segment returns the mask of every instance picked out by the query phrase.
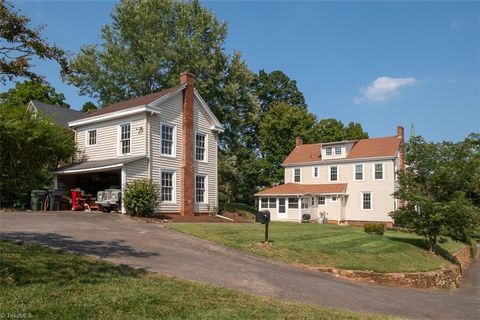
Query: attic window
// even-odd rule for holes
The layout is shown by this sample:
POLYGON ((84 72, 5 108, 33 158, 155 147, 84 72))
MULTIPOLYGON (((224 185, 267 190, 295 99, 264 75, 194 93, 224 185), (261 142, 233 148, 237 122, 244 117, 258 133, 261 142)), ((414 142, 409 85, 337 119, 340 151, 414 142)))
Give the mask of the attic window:
POLYGON ((332 155, 332 148, 330 147, 326 147, 325 149, 325 153, 327 156, 332 155))

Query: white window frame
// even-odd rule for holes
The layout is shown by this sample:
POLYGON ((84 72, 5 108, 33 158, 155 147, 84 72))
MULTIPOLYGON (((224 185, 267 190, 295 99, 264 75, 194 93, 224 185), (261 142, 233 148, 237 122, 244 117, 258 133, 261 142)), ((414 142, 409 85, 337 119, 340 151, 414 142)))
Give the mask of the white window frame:
POLYGON ((334 203, 338 202, 338 196, 334 195, 333 195, 329 197, 330 201, 330 202, 334 203), (334 197, 335 199, 335 200, 333 199, 334 197))
POLYGON ((341 155, 342 153, 342 146, 335 146, 333 149, 334 152, 332 153, 335 155, 341 155), (337 151, 339 148, 340 152, 338 154, 337 151))
POLYGON ((174 170, 161 170, 160 173, 160 204, 176 204, 177 202, 177 178, 176 171, 174 170), (162 173, 172 173, 172 201, 162 201, 162 177, 162 173))
POLYGON ((280 197, 278 198, 277 199, 277 209, 278 214, 285 214, 287 213, 288 205, 288 198, 280 197), (284 212, 280 211, 281 204, 280 206, 280 200, 283 199, 284 199, 283 211, 284 212))
POLYGON ((287 208, 290 209, 299 209, 300 207, 300 202, 299 198, 291 197, 289 197, 287 203, 288 201, 287 208), (298 200, 295 202, 297 202, 297 206, 292 208, 290 206, 290 199, 294 199, 298 200))
POLYGON ((97 145, 98 141, 98 133, 97 129, 91 129, 86 131, 86 136, 85 143, 86 147, 95 146, 97 145), (95 144, 90 144, 90 132, 95 132, 95 144))
POLYGON ((117 155, 120 156, 127 156, 132 154, 133 142, 133 125, 131 121, 129 122, 121 123, 118 125, 117 134, 117 155), (130 152, 128 153, 123 154, 122 152, 121 139, 121 127, 125 125, 130 125, 130 152))
POLYGON ((314 166, 312 169, 312 177, 314 178, 318 178, 319 176, 319 170, 320 170, 319 166, 314 166))
POLYGON ((194 153, 195 161, 200 162, 208 163, 208 134, 204 132, 198 131, 196 131, 195 134, 194 153), (204 144, 205 142, 204 151, 204 158, 203 160, 199 160, 196 158, 197 144, 197 135, 201 135, 204 136, 204 144))
POLYGON ((385 179, 385 163, 383 162, 376 162, 372 164, 372 180, 377 181, 381 181, 385 179), (380 179, 376 179, 375 172, 375 167, 377 164, 381 164, 382 166, 382 178, 380 179))
POLYGON ((364 181, 365 179, 365 165, 362 163, 355 163, 357 164, 353 164, 353 180, 356 181, 364 181), (356 176, 356 166, 361 166, 362 168, 362 179, 357 179, 356 176))
POLYGON ((333 153, 332 147, 325 147, 325 154, 326 156, 330 156, 334 154, 333 153), (326 151, 328 150, 329 152, 326 151))
POLYGON ((373 209, 373 192, 369 191, 363 191, 361 192, 360 203, 360 209, 363 211, 372 211, 373 209), (364 206, 364 194, 370 194, 370 207, 369 209, 365 209, 364 206))
POLYGON ((268 209, 269 203, 269 198, 265 197, 266 198, 261 198, 260 201, 260 209, 268 209), (265 207, 264 205, 265 203, 265 207))
POLYGON ((208 202, 208 175, 204 174, 196 174, 195 177, 195 202, 198 204, 207 204, 208 202), (199 202, 197 200, 197 188, 196 181, 197 177, 204 177, 204 188, 203 201, 199 202))
POLYGON ((328 181, 331 182, 338 182, 340 179, 340 167, 337 165, 330 165, 332 166, 328 166, 328 181), (337 169, 337 180, 331 180, 331 169, 332 167, 336 167, 337 169))
POLYGON ((273 197, 269 197, 271 198, 268 198, 268 208, 275 209, 277 208, 277 198, 273 197))
POLYGON ((317 205, 320 206, 326 206, 327 204, 327 197, 325 196, 317 196, 317 205), (319 199, 322 198, 323 198, 323 204, 321 203, 319 199))
POLYGON ((176 158, 177 154, 177 126, 174 124, 164 122, 160 122, 160 130, 159 134, 160 142, 159 151, 160 156, 165 157, 176 158), (173 127, 172 133, 173 137, 172 148, 172 154, 170 154, 162 153, 162 130, 163 126, 173 127))
POLYGON ((302 172, 301 168, 293 168, 292 173, 292 181, 295 183, 301 183, 302 181, 302 172), (298 170, 299 170, 299 181, 295 181, 295 171, 298 170))

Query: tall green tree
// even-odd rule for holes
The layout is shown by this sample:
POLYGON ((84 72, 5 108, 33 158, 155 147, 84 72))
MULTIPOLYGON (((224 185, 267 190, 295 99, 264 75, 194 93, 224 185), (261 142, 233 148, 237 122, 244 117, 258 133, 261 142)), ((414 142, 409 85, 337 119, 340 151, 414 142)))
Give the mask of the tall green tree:
POLYGON ((282 102, 287 104, 305 108, 307 107, 303 93, 298 89, 296 81, 289 78, 286 74, 279 70, 273 71, 269 73, 262 69, 256 77, 255 86, 255 92, 259 100, 262 111, 264 112, 268 111, 269 107, 282 102))
POLYGON ((89 101, 85 103, 84 103, 82 107, 81 111, 86 113, 91 112, 98 110, 97 106, 94 103, 90 101, 89 101))
POLYGON ((217 94, 229 59, 224 50, 224 42, 227 32, 226 24, 218 21, 215 15, 196 0, 190 1, 156 0, 152 1, 142 0, 122 0, 114 9, 111 15, 112 23, 104 26, 101 31, 101 45, 85 45, 71 63, 72 73, 67 77, 68 82, 80 88, 80 93, 95 97, 104 105, 151 93, 162 89, 178 85, 180 73, 187 70, 197 75, 197 87, 209 103, 217 94))
POLYGON ((29 18, 18 13, 10 2, 6 1, 0 1, 0 38, 2 42, 0 49, 0 82, 4 83, 8 80, 12 80, 18 77, 28 78, 32 80, 39 80, 43 78, 32 70, 33 65, 31 61, 35 57, 44 60, 52 60, 58 62, 63 72, 68 73, 68 64, 65 51, 43 39, 41 34, 43 27, 31 27, 29 18))
POLYGON ((405 147, 406 170, 399 173, 399 190, 394 194, 398 198, 406 200, 406 206, 397 210, 391 214, 396 225, 412 228, 416 233, 425 237, 429 251, 437 252, 437 244, 441 237, 448 237, 465 242, 480 235, 480 134, 472 134, 462 142, 454 143, 450 142, 434 143, 427 142, 420 136, 412 137, 405 147))
POLYGON ((26 81, 22 82, 17 82, 14 87, 3 93, 0 93, 0 104, 11 107, 26 106, 30 100, 35 100, 48 104, 57 105, 66 108, 70 107, 65 101, 65 96, 61 93, 56 92, 55 88, 44 82, 32 81, 26 81))
POLYGON ((269 111, 263 117, 259 131, 260 147, 263 154, 263 161, 265 180, 268 184, 276 183, 283 181, 283 171, 281 165, 287 156, 295 148, 295 137, 302 137, 305 143, 310 143, 317 142, 316 130, 317 120, 316 116, 303 107, 292 106, 282 102, 278 104, 271 106, 269 111))
POLYGON ((368 138, 368 133, 364 132, 361 124, 357 123, 351 122, 346 127, 343 122, 333 118, 329 118, 327 119, 323 119, 319 121, 316 127, 317 132, 316 134, 318 141, 316 142, 324 142, 322 143, 330 142, 346 140, 352 140, 368 138))
POLYGON ((30 191, 36 189, 43 189, 51 187, 52 176, 49 171, 56 167, 60 161, 69 159, 75 155, 75 146, 74 137, 68 129, 53 125, 49 120, 42 117, 34 117, 32 113, 27 112, 25 105, 19 105, 14 108, 0 103, 0 207, 28 207, 30 191))

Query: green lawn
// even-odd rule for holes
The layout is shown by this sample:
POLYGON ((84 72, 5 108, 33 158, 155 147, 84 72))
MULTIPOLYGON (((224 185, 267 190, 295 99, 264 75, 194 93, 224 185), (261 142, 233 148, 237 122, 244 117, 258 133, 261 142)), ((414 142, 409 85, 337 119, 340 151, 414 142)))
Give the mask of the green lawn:
POLYGON ((124 266, 117 266, 96 260, 38 246, 0 241, 1 262, 0 267, 0 314, 27 315, 27 319, 192 319, 382 319, 386 318, 382 316, 368 315, 310 305, 305 305, 254 296, 216 287, 178 280, 168 277, 150 274, 124 266))
POLYGON ((451 241, 447 243, 441 244, 442 253, 445 258, 431 255, 425 248, 425 243, 424 239, 413 234, 396 231, 387 231, 384 236, 371 235, 367 234, 360 228, 321 224, 305 224, 278 222, 272 222, 269 229, 271 245, 265 246, 261 244, 264 234, 264 225, 256 224, 170 224, 166 227, 206 239, 250 253, 293 264, 298 263, 314 266, 327 266, 341 269, 360 270, 366 270, 378 272, 407 272, 436 270, 451 264, 447 256, 460 249, 464 244, 451 241))

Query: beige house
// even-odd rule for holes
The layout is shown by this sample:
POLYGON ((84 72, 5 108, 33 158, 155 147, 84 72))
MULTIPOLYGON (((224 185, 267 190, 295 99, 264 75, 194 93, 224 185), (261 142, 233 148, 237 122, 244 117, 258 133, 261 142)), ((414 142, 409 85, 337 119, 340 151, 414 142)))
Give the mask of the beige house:
POLYGON ((302 144, 301 139, 297 138, 296 147, 285 160, 283 164, 285 175, 285 184, 264 190, 256 194, 258 201, 258 210, 270 210, 272 220, 287 221, 301 221, 306 218, 333 223, 362 224, 366 222, 377 222, 391 225, 393 221, 387 214, 397 208, 399 204, 393 196, 397 186, 397 171, 404 167, 402 148, 404 137, 404 127, 398 127, 396 136, 326 143, 310 144, 302 144))
POLYGON ((55 172, 55 188, 69 189, 75 187, 79 187, 92 194, 110 187, 124 188, 127 183, 136 179, 146 178, 155 181, 160 187, 160 203, 156 211, 192 215, 196 213, 207 212, 210 206, 217 206, 218 197, 217 174, 217 154, 218 134, 224 129, 195 88, 195 77, 188 73, 182 73, 179 86, 105 107, 82 118, 68 123, 75 133, 77 148, 83 160, 78 163, 58 168, 55 172))

